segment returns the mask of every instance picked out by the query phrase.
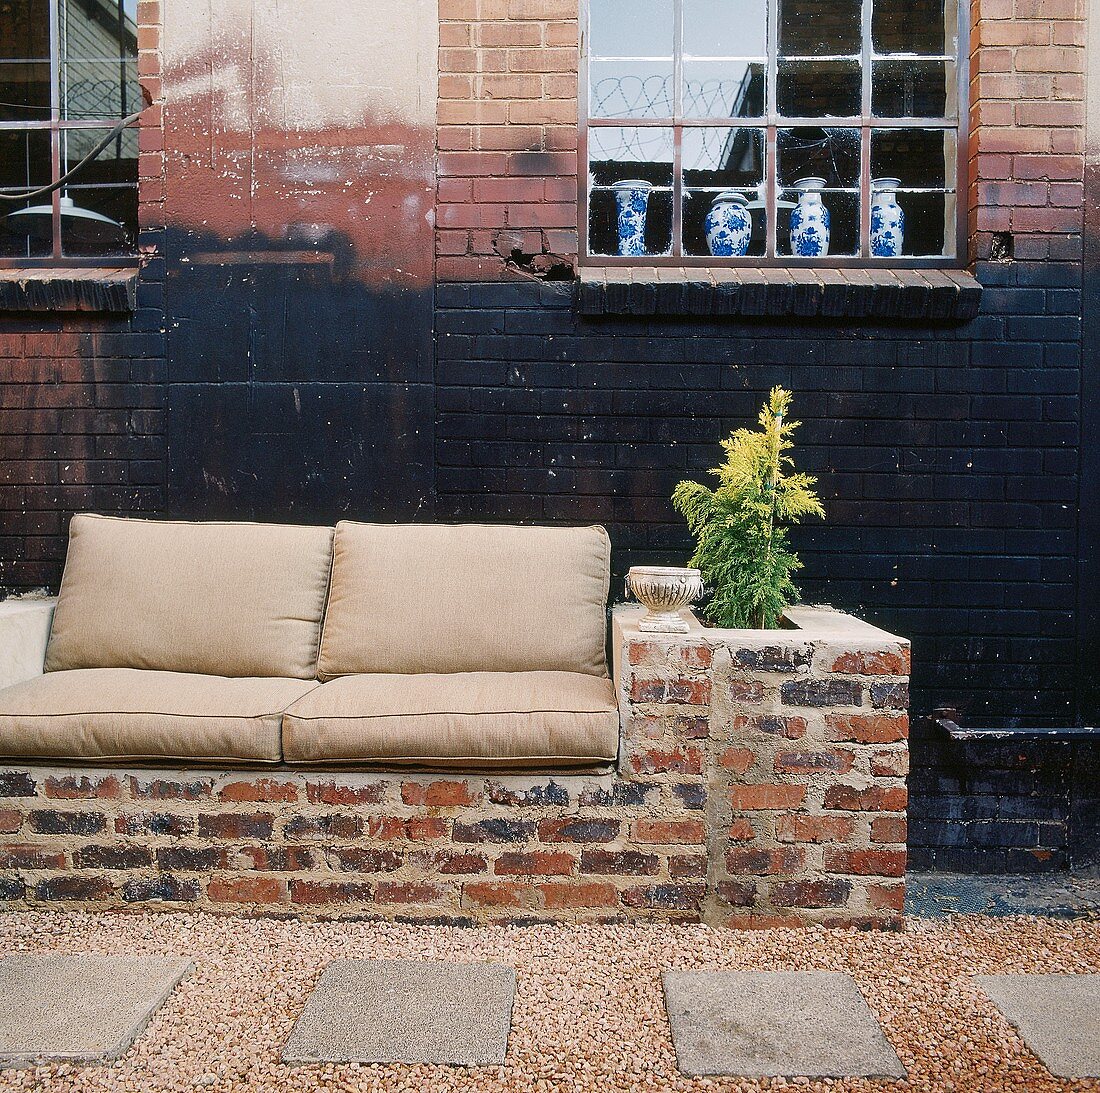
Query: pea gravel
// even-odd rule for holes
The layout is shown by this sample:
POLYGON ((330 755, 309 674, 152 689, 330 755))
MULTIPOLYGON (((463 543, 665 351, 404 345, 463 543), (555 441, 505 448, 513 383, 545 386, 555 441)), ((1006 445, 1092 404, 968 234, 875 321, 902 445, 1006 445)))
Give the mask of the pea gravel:
POLYGON ((902 933, 825 930, 739 932, 692 926, 493 927, 470 929, 367 923, 323 923, 174 914, 114 914, 14 912, 0 915, 0 950, 179 955, 193 958, 196 971, 175 990, 133 1047, 114 1063, 80 1068, 64 1064, 0 1072, 0 1090, 257 1091, 530 1091, 534 1093, 634 1093, 638 1091, 742 1091, 796 1087, 815 1090, 1019 1091, 1027 1093, 1100 1089, 1100 1079, 1055 1079, 1045 1070, 974 982, 973 975, 1021 972, 1097 973, 1100 969, 1100 922, 966 916, 912 921, 902 933), (660 971, 665 968, 843 971, 853 975, 909 1074, 908 1081, 687 1078, 678 1073, 663 1004, 660 971), (340 958, 411 958, 501 962, 515 966, 517 982, 511 1035, 505 1066, 464 1069, 356 1064, 287 1065, 279 1061, 282 1048, 326 962, 340 958))

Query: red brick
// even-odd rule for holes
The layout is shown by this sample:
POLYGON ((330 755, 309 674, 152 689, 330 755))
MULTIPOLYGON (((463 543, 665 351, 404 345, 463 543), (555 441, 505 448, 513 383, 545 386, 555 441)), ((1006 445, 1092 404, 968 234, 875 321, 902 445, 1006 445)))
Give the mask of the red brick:
POLYGON ((805 859, 803 850, 795 848, 778 848, 772 849, 758 848, 732 848, 727 850, 725 860, 727 870, 733 874, 766 875, 792 873, 803 867, 805 859))
POLYGON ((843 653, 834 660, 829 670, 833 672, 849 674, 873 674, 908 675, 910 671, 910 650, 905 648, 898 650, 852 651, 843 653))
POLYGON ((559 883, 557 884, 540 884, 538 888, 547 909, 557 909, 599 907, 616 907, 618 903, 618 894, 614 885, 607 883, 593 883, 573 884, 559 883))
POLYGON ((207 886, 207 895, 212 901, 221 902, 270 904, 285 902, 287 895, 286 883, 283 879, 258 877, 228 878, 215 877, 211 879, 207 886))
POLYGON ((756 904, 756 889, 754 881, 735 881, 726 879, 718 882, 716 886, 716 891, 718 898, 729 906, 740 907, 750 907, 756 904))
POLYGON ((270 813, 221 813, 200 816, 198 820, 198 829, 200 836, 221 839, 256 839, 263 840, 271 837, 274 824, 274 816, 270 813))
POLYGON ((727 685, 731 700, 749 703, 761 702, 764 697, 764 686, 760 681, 733 680, 727 685))
POLYGON ((868 904, 874 908, 900 911, 904 910, 906 888, 904 883, 891 885, 881 884, 871 884, 866 886, 866 895, 868 904))
POLYGON ((17 810, 13 809, 0 809, 0 834, 12 834, 16 832, 21 828, 23 821, 23 814, 17 810))
POLYGON ((456 853, 448 851, 438 851, 434 852, 418 851, 409 859, 415 868, 450 875, 467 875, 483 873, 488 870, 488 860, 484 855, 473 853, 456 853))
POLYGON ((446 890, 435 885, 425 882, 398 882, 388 881, 377 883, 375 890, 375 902, 383 904, 423 904, 437 902, 446 897, 446 890))
POLYGON ((578 817, 561 818, 540 820, 538 824, 538 838, 545 842, 580 842, 603 843, 610 842, 620 834, 620 821, 610 819, 589 819, 578 817))
POLYGON ((734 735, 740 735, 749 730, 773 736, 780 736, 789 739, 801 739, 807 731, 807 723, 805 718, 800 716, 756 715, 735 715, 731 723, 734 735))
POLYGON ((1 844, 0 849, 0 868, 9 869, 61 869, 66 867, 66 857, 64 851, 57 851, 30 844, 1 844))
POLYGON ((582 873, 601 875, 657 875, 660 869, 660 858, 655 854, 649 854, 632 850, 615 851, 588 849, 582 852, 580 867, 582 873))
POLYGON ((872 773, 879 777, 905 777, 909 771, 909 755, 907 751, 876 751, 871 757, 870 764, 872 773))
POLYGON ((669 680, 636 678, 632 681, 631 690, 632 701, 640 703, 651 703, 697 705, 707 705, 710 700, 710 680, 673 679, 669 680))
POLYGON ((755 840, 756 834, 751 822, 747 818, 740 817, 734 819, 726 834, 731 841, 747 842, 755 840))
POLYGON ((818 879, 781 882, 773 885, 770 891, 771 902, 778 907, 820 908, 842 906, 847 902, 851 892, 851 882, 837 878, 818 878, 818 879))
POLYGON ((777 773, 807 774, 812 773, 848 773, 854 764, 854 756, 850 751, 836 750, 822 750, 818 751, 801 750, 779 752, 774 759, 774 768, 777 773))
POLYGON ((680 663, 685 669, 708 669, 712 666, 713 652, 709 645, 688 645, 677 648, 677 656, 680 663))
POLYGON ((749 748, 730 747, 723 750, 718 757, 718 764, 724 768, 732 770, 742 776, 754 763, 757 755, 749 748))
POLYGON ((692 855, 673 855, 668 859, 669 876, 673 879, 696 878, 706 878, 708 869, 708 858, 706 854, 696 854, 692 855))
POLYGON ((572 874, 577 864, 577 860, 573 855, 566 852, 536 851, 532 852, 510 852, 502 854, 494 863, 494 872, 498 875, 551 876, 572 874))
POLYGON ((824 857, 824 869, 829 872, 862 875, 889 876, 904 876, 906 859, 905 851, 875 849, 857 850, 826 849, 824 857))
POLYGON ((871 823, 871 840, 880 843, 905 843, 907 839, 907 822, 904 816, 890 815, 875 817, 871 823))
POLYGON ((110 775, 103 777, 94 777, 72 775, 61 777, 46 777, 44 788, 46 797, 56 799, 113 799, 120 797, 120 785, 117 777, 110 775))
POLYGON ((293 903, 314 905, 329 904, 365 903, 372 901, 373 886, 366 882, 337 882, 333 883, 299 880, 291 880, 290 885, 290 896, 293 903))
POLYGON ((327 853, 333 868, 346 872, 367 873, 388 873, 400 868, 404 861, 404 856, 401 851, 386 847, 352 846, 331 848, 327 853))
POLYGON ((861 714, 827 715, 826 721, 829 731, 830 739, 838 741, 849 741, 861 743, 891 743, 907 739, 909 726, 907 715, 861 714))
POLYGON ((335 805, 380 804, 385 798, 386 784, 381 782, 357 786, 341 784, 333 781, 323 782, 306 781, 306 798, 309 803, 335 805))
POLYGON ((533 908, 537 901, 535 890, 528 884, 509 882, 474 882, 463 885, 463 900, 482 906, 524 908, 533 908))
POLYGON ((656 820, 635 820, 632 826, 632 835, 636 842, 671 845, 704 843, 705 839, 705 825, 703 821, 693 820, 672 821, 656 820))
POLYGON ((159 778, 146 781, 142 781, 135 777, 130 777, 130 794, 134 799, 165 800, 199 800, 211 796, 214 779, 197 779, 186 781, 159 778))
POLYGON ((781 842, 812 843, 844 842, 851 838, 854 832, 854 822, 850 817, 803 814, 796 814, 781 815, 776 822, 776 838, 781 842))
POLYGON ((464 806, 476 804, 481 795, 473 791, 467 781, 437 781, 429 783, 408 782, 402 783, 401 792, 402 799, 405 804, 432 807, 464 806))
POLYGON ((271 779, 259 778, 232 782, 223 787, 218 794, 219 799, 226 801, 271 803, 280 802, 288 803, 298 801, 298 790, 295 784, 275 781, 271 779))
POLYGON ((734 810, 741 811, 798 808, 802 803, 806 794, 806 786, 763 783, 731 786, 731 802, 734 810))
POLYGON ((839 785, 826 788, 824 799, 824 808, 853 811, 884 811, 899 812, 906 810, 908 797, 906 787, 871 786, 861 790, 850 786, 839 785))
POLYGON ((668 750, 650 749, 632 754, 630 760, 632 769, 638 774, 653 774, 673 772, 694 775, 702 773, 704 758, 703 752, 698 748, 688 747, 668 750))

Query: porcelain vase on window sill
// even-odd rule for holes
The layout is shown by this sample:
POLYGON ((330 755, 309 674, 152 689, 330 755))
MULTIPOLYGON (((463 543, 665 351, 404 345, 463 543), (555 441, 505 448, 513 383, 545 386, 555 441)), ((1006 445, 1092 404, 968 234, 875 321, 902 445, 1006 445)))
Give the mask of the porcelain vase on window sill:
POLYGON ((648 201, 651 184, 644 180, 623 180, 613 184, 617 208, 618 252, 620 256, 638 257, 646 255, 645 232, 648 201))
POLYGON ((826 184, 823 178, 808 177, 796 181, 792 187, 800 192, 799 200, 790 217, 790 241, 792 254, 801 257, 823 257, 828 255, 830 238, 830 220, 829 211, 822 202, 821 191, 826 184))
POLYGON ((872 180, 872 191, 870 217, 870 246, 872 255, 876 257, 898 257, 903 253, 905 213, 897 202, 896 192, 901 180, 894 178, 879 178, 872 180))
POLYGON ((748 200, 740 191, 728 190, 718 194, 713 200, 704 222, 708 248, 712 257, 744 256, 748 250, 752 232, 752 218, 747 208, 748 200))

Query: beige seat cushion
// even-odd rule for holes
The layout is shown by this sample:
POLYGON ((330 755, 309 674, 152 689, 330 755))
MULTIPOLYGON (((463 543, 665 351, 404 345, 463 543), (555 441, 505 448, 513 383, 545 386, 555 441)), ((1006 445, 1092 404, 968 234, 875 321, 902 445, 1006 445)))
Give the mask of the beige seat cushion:
POLYGON ((547 672, 406 675, 394 674, 344 676, 317 688, 289 708, 284 718, 283 747, 287 763, 351 762, 463 769, 591 767, 613 761, 618 751, 619 723, 613 687, 610 680, 580 673, 547 672))
POLYGON ((46 672, 84 668, 123 667, 226 676, 270 676, 315 679, 321 622, 331 563, 332 528, 243 523, 198 523, 120 519, 78 514, 72 521, 65 568, 45 663, 46 672))
POLYGON ((606 675, 605 637, 610 558, 610 540, 602 527, 558 528, 475 525, 387 525, 340 522, 336 529, 332 580, 322 639, 318 673, 323 680, 356 673, 419 673, 553 671, 606 675))
POLYGON ((206 762, 239 761, 278 762, 281 756, 280 735, 282 713, 289 705, 317 687, 317 682, 285 678, 234 678, 129 669, 98 668, 55 672, 0 690, 0 757, 24 759, 110 761, 180 760, 206 762))

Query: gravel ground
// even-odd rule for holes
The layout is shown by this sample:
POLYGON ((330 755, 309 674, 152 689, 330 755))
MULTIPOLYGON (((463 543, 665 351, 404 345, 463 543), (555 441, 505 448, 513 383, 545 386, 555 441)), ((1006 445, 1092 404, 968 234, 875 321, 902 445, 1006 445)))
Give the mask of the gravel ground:
POLYGON ((814 969, 847 971, 854 976, 910 1075, 901 1088, 924 1091, 1100 1090, 1100 1080, 1070 1081, 1051 1078, 971 980, 978 972, 1100 972, 1100 922, 966 916, 912 921, 901 934, 827 930, 740 932, 690 926, 441 928, 359 923, 315 923, 182 915, 101 915, 21 912, 0 915, 0 952, 19 950, 190 955, 198 970, 176 990, 132 1049, 113 1065, 0 1071, 0 1090, 249 1090, 566 1091, 610 1093, 658 1090, 743 1091, 791 1086, 825 1090, 880 1090, 894 1083, 867 1080, 787 1081, 683 1078, 677 1071, 658 980, 661 968, 814 969), (517 994, 506 1066, 463 1070, 422 1066, 287 1066, 279 1062, 280 1050, 326 961, 336 957, 404 957, 506 961, 517 969, 517 994))

